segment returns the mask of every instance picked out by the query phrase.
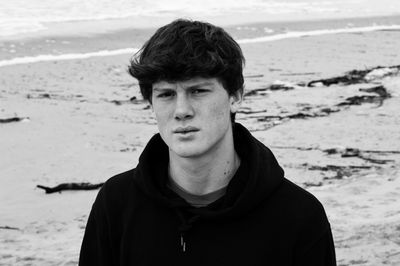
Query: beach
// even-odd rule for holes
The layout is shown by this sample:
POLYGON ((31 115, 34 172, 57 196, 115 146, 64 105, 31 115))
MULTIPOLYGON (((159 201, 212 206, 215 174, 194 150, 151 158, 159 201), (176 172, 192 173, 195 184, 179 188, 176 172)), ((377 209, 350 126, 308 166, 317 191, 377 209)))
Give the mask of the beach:
MULTIPOLYGON (((287 178, 314 194, 323 204, 331 224, 335 242, 338 265, 400 265, 400 130, 400 16, 290 22, 242 23, 225 27, 240 44, 246 57, 245 78, 245 98, 236 120, 241 123, 272 150, 283 167, 287 178)), ((137 82, 126 72, 132 55, 154 31, 154 26, 79 35, 46 33, 37 37, 9 38, 0 42, 0 117, 3 121, 0 125, 0 265, 76 265, 87 218, 98 190, 75 191, 47 194, 36 185, 53 186, 64 183, 102 183, 112 176, 135 167, 141 152, 152 135, 157 133, 157 126, 149 104, 141 99, 137 82)))

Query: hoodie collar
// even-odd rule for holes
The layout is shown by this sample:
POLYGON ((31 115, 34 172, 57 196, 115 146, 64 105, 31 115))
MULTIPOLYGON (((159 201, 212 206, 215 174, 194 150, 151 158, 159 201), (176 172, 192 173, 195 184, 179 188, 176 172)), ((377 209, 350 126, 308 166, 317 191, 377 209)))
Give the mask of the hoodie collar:
POLYGON ((137 174, 135 178, 143 192, 154 201, 172 208, 181 208, 186 209, 195 214, 204 218, 229 218, 239 216, 250 211, 262 201, 269 197, 280 185, 283 180, 284 173, 271 151, 263 144, 253 137, 247 129, 240 124, 235 123, 233 127, 234 141, 235 149, 241 159, 241 165, 228 185, 226 193, 224 197, 206 207, 198 208, 193 208, 169 189, 166 185, 168 178, 168 148, 159 134, 154 135, 145 148, 139 159, 139 163, 137 167, 137 174))

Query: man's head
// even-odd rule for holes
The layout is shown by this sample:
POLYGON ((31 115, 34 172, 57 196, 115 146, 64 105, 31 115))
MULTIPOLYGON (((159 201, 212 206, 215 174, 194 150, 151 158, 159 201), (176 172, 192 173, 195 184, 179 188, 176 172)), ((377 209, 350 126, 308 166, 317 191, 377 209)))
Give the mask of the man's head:
MULTIPOLYGON (((241 50, 238 44, 234 41, 232 37, 221 28, 204 22, 185 20, 179 19, 157 30, 155 34, 148 40, 131 62, 129 71, 132 76, 138 79, 141 92, 144 98, 151 103, 153 88, 153 84, 160 81, 184 81, 195 77, 210 78, 217 78, 221 83, 229 95, 236 95, 243 92, 243 83, 244 85, 243 72, 244 58, 241 50)), ((232 121, 234 120, 234 114, 231 115, 232 121)))

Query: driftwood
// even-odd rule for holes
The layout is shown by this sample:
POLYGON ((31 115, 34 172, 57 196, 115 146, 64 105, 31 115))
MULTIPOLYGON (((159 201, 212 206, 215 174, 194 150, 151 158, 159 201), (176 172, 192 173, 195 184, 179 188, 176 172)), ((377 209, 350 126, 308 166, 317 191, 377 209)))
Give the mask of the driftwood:
POLYGON ((112 100, 109 102, 116 104, 116 105, 129 104, 133 104, 131 103, 135 104, 143 102, 143 100, 138 100, 136 96, 131 97, 129 100, 112 100))
POLYGON ((5 123, 18 122, 29 119, 30 118, 24 117, 14 117, 10 118, 0 118, 0 123, 5 123))
POLYGON ((312 187, 319 187, 323 185, 323 183, 321 182, 314 183, 310 182, 305 182, 301 184, 307 188, 312 187))
POLYGON ((40 185, 37 185, 37 187, 45 190, 46 194, 47 194, 64 191, 65 190, 92 190, 100 188, 104 183, 95 184, 87 183, 63 183, 53 187, 48 187, 40 185))
POLYGON ((288 90, 292 90, 296 87, 290 85, 277 83, 278 84, 273 84, 268 87, 268 89, 272 91, 281 90, 287 91, 288 90))
POLYGON ((245 78, 260 78, 265 76, 262 74, 256 74, 254 75, 249 75, 243 77, 245 78))
POLYGON ((26 98, 29 99, 50 99, 53 97, 48 93, 41 93, 35 96, 31 95, 32 94, 27 94, 26 98))
POLYGON ((0 226, 0 229, 5 230, 21 230, 19 228, 7 226, 0 226))

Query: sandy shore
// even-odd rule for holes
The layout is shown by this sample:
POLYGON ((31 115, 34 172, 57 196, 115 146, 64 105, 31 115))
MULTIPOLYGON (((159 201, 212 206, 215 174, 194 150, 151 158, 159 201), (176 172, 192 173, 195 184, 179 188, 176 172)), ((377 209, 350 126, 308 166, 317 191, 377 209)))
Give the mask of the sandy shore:
MULTIPOLYGON (((350 85, 336 84, 329 86, 308 87, 304 85, 313 80, 339 76, 353 69, 363 70, 378 66, 400 65, 400 31, 380 31, 370 33, 327 35, 284 40, 273 42, 242 45, 247 61, 246 74, 246 92, 258 91, 247 96, 237 120, 252 129, 254 134, 272 149, 285 169, 288 178, 306 188, 319 198, 324 205, 331 222, 337 249, 338 265, 400 265, 400 259, 400 126, 399 110, 400 102, 400 74, 382 75, 350 85), (370 96, 377 94, 361 91, 382 85, 391 97, 378 101, 364 102, 358 105, 339 105, 351 97, 363 95, 370 96), (271 91, 269 85, 276 80, 289 82, 294 89, 271 91), (293 115, 300 113, 308 113, 303 117, 293 115)), ((134 167, 145 144, 157 130, 153 116, 146 103, 140 100, 136 82, 125 72, 130 55, 120 55, 87 59, 24 64, 0 68, 0 118, 21 117, 23 121, 0 124, 0 146, 1 150, 0 171, 0 265, 76 265, 78 258, 80 244, 89 211, 97 191, 84 191, 47 194, 36 188, 37 184, 52 186, 66 182, 103 182, 110 176, 134 167)), ((126 38, 121 36, 124 48, 126 38)), ((147 33, 140 33, 142 40, 147 33)), ((91 39, 89 43, 96 43, 96 39, 91 39)))

